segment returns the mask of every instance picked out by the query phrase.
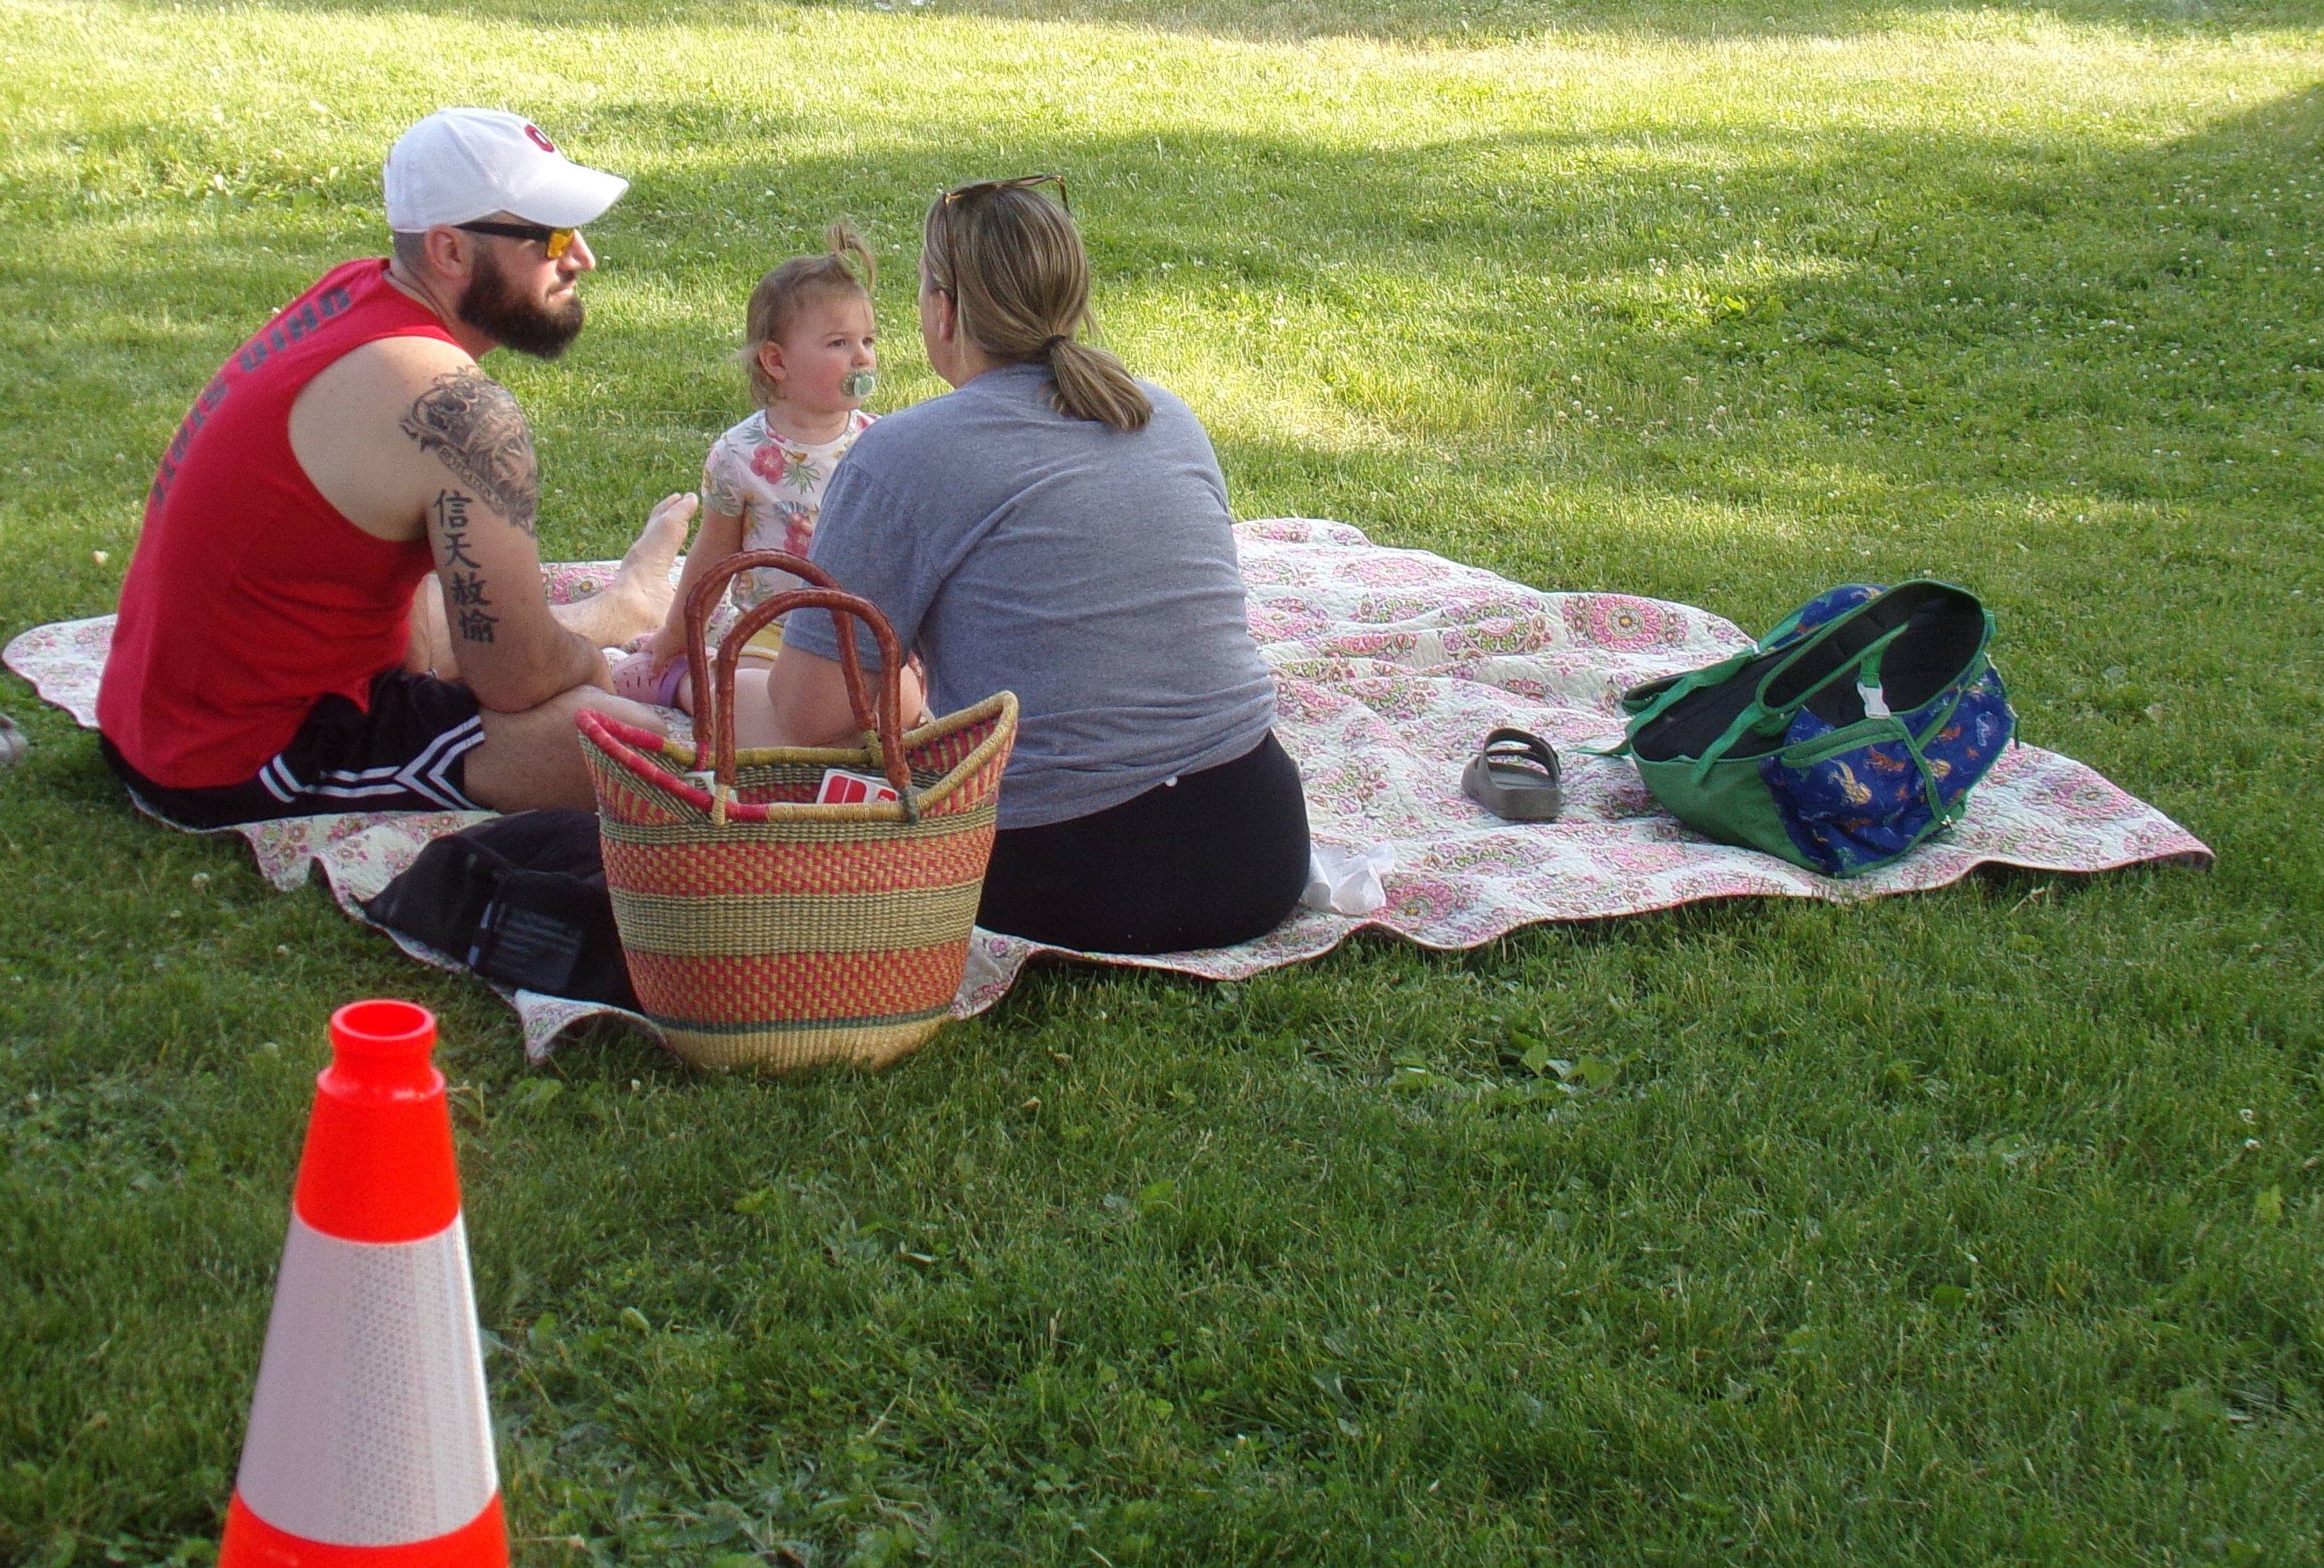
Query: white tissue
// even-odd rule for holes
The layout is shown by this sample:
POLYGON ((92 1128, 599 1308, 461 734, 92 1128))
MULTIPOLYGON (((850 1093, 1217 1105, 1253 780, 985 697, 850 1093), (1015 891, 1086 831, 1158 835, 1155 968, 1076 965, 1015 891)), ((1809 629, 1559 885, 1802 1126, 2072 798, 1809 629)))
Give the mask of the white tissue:
POLYGON ((1381 878, 1396 868, 1393 846, 1383 843, 1360 850, 1349 850, 1321 844, 1312 844, 1309 880, 1300 901, 1309 909, 1348 916, 1366 916, 1384 907, 1388 900, 1381 878))

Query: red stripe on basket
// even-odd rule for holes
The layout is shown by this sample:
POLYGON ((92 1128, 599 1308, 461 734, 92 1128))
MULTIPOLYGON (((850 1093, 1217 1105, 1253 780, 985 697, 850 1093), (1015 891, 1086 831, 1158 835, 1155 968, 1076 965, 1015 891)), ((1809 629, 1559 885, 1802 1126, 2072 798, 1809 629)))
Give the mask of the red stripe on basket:
POLYGON ((582 754, 602 814, 620 822, 659 826, 696 822, 711 806, 708 795, 660 765, 664 740, 647 732, 583 707, 575 715, 582 754), (683 804, 667 798, 647 784, 660 786, 679 797, 683 804))
POLYGON ((994 829, 989 822, 982 828, 886 841, 755 843, 738 839, 712 843, 634 844, 606 838, 603 845, 608 886, 632 892, 669 897, 711 897, 779 890, 786 896, 878 893, 954 886, 981 879, 990 855, 994 829))
POLYGON ((628 971, 640 999, 648 1012, 715 1024, 811 1019, 857 1019, 913 1013, 948 1003, 957 991, 966 957, 967 939, 922 949, 839 955, 802 954, 734 957, 679 957, 633 952, 628 955, 628 971))

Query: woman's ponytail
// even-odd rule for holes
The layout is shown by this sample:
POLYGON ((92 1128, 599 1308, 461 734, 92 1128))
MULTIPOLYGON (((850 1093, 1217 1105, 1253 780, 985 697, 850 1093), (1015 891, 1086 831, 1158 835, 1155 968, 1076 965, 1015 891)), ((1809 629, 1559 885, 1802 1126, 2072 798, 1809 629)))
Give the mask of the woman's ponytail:
POLYGON ((1152 419, 1153 404, 1118 357, 1106 348, 1065 337, 1056 338, 1047 355, 1054 383, 1051 399, 1056 409, 1069 417, 1100 421, 1119 431, 1140 429, 1152 419))
POLYGON ((1152 401, 1114 354, 1075 335, 1097 327, 1089 303, 1089 268, 1085 251, 1073 220, 1061 206, 1025 185, 1001 184, 964 188, 962 193, 937 198, 923 227, 928 284, 952 297, 962 334, 999 363, 1043 363, 1051 374, 1050 402, 1061 414, 1101 422, 1122 433, 1140 429, 1152 419, 1152 401))

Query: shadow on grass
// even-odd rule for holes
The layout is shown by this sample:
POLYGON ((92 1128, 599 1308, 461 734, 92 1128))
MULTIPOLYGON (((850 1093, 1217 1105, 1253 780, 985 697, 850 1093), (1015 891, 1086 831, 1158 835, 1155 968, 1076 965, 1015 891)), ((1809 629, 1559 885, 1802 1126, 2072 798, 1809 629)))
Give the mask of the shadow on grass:
MULTIPOLYGON (((2014 540, 2045 543, 2050 574, 2113 570, 2074 541, 2075 506, 2158 506, 2244 487, 2227 469, 2153 463, 2149 446, 2228 445, 2316 421, 2274 359, 2205 365, 2163 349, 2232 340, 2251 320, 2324 316, 2315 275, 2282 262, 2324 244, 2316 193, 2255 205, 2246 193, 2310 182, 2324 134, 2324 89, 2309 88, 2165 146, 2115 154, 2057 138, 1751 128, 1729 134, 1494 134, 1393 150, 1187 130, 1097 136, 1066 127, 1024 156, 1072 174, 1111 320, 1196 322, 1173 346, 1225 380, 1311 398, 1351 432, 1342 441, 1213 419, 1244 511, 1320 511, 1549 586, 1619 586, 1708 604, 1751 623, 1833 571, 1834 496, 1861 516, 1912 512, 1914 488, 1937 477, 2050 519, 1991 538, 1992 516, 1925 519, 1923 567, 1987 574, 2014 540), (1721 512, 1750 544, 1750 559, 1665 549, 1625 518, 1677 507, 1721 512)), ((882 311, 908 319, 911 239, 930 189, 993 171, 936 140, 858 143, 847 157, 783 158, 756 128, 704 117, 672 127, 667 105, 608 103, 600 125, 682 156, 641 158, 633 194, 600 228, 620 258, 583 345, 560 366, 506 365, 542 430, 549 473, 586 494, 643 494, 685 480, 706 435, 741 411, 720 360, 749 281, 842 208, 868 222, 889 253, 882 311), (625 317, 612 289, 623 277, 647 283, 652 309, 625 317)), ((294 291, 359 208, 177 207, 315 253, 308 261, 204 241, 196 266, 173 224, 69 244, 104 223, 58 190, 47 238, 9 263, 25 299, 79 299, 112 338, 70 330, 24 342, 27 374, 0 397, 16 429, 33 429, 49 398, 116 408, 132 386, 140 422, 161 432, 265 302, 294 291)), ((2282 493, 2322 500, 2316 473, 2292 461, 2267 472, 2282 493)), ((41 606, 35 619, 105 608, 79 602, 41 606)), ((908 374, 918 346, 899 341, 890 358, 908 374)))
MULTIPOLYGON (((1022 156, 1071 174, 1111 320, 1198 322, 1174 346, 1222 378, 1313 399, 1351 433, 1341 442, 1215 420, 1245 509, 1319 510, 1550 586, 1622 586, 1711 604, 1742 619, 1786 607, 1748 589, 1740 609, 1702 574, 1738 570, 1713 556, 1676 569, 1618 522, 1626 510, 1693 504, 1757 521, 1748 578, 1775 586, 1826 574, 1831 529, 1791 530, 1842 492, 1859 511, 1897 508, 1929 477, 2018 497, 2016 506, 2158 505, 2218 490, 2226 470, 2153 465, 2141 441, 2229 443, 2313 416, 2273 360, 2183 369, 2164 348, 2231 338, 2252 318, 2324 316, 2315 275, 2282 262, 2324 244, 2315 193, 2255 204, 2246 193, 2310 181, 2324 132, 2324 89, 2309 88, 2164 146, 2116 154, 2057 138, 1849 131, 1478 134, 1412 150, 1192 131, 1096 135, 1066 127, 1022 156), (1592 570, 1543 524, 1561 519, 1598 559, 1592 570)), ((843 208, 867 223, 890 253, 882 309, 908 316, 911 242, 929 190, 993 171, 936 139, 858 143, 846 157, 785 158, 760 128, 634 99, 601 106, 597 123, 641 149, 633 194, 599 228, 615 255, 589 336, 564 365, 506 367, 542 428, 548 461, 586 493, 682 484, 706 435, 741 410, 719 361, 748 281, 843 208), (649 284, 651 309, 624 317, 615 288, 626 277, 649 284)), ((48 240, 11 263, 27 298, 79 300, 124 325, 106 342, 70 331, 24 344, 30 374, 0 398, 21 429, 39 422, 33 387, 114 406, 125 383, 168 423, 263 302, 298 287, 306 262, 206 241, 197 266, 169 223, 87 247, 60 241, 102 224, 58 191, 48 240)), ((327 256, 334 218, 303 208, 179 208, 327 256)), ((2317 475, 2291 463, 2275 481, 2316 500, 2317 475)), ((134 157, 129 126, 97 148, 107 160, 134 157)), ((916 369, 916 345, 890 343, 897 369, 916 369)), ((18 193, 25 211, 47 211, 38 187, 18 193)))
MULTIPOLYGON (((2324 141, 2324 90, 2310 88, 2161 147, 2115 154, 2039 138, 1848 132, 1811 140, 1777 132, 1655 139, 1526 133, 1379 151, 1227 134, 1070 135, 1026 155, 1073 175, 1110 319, 1197 322, 1203 362, 1226 380, 1305 390, 1361 432, 1338 444, 1222 420, 1217 433, 1240 487, 1259 477, 1273 506, 1322 510, 1553 586, 1610 586, 1599 572, 1578 583, 1523 519, 1547 500, 1583 503, 1633 586, 1702 602, 1714 557, 1678 579, 1607 533, 1628 503, 1700 503, 1780 525, 1825 512, 1836 488, 1864 512, 1908 506, 1913 487, 1935 477, 2043 512, 2060 567, 2097 566, 2067 528, 2076 506, 2156 507, 2246 492, 2227 467, 2155 466, 2146 447, 2163 436, 2232 457, 2260 435, 2322 434, 2280 355, 2227 364, 2196 351, 2236 339, 2255 321, 2324 315, 2324 286, 2282 260, 2324 247, 2324 206, 2299 192, 2324 141), (1360 227, 1338 216, 1342 191, 1366 192, 1360 227), (1323 342, 1299 337, 1299 320, 1324 322, 1323 342), (1262 212, 1277 220, 1240 226, 1222 215, 1262 212)), ((911 236, 928 189, 990 171, 934 148, 892 146, 842 162, 789 164, 738 143, 682 206, 768 188, 837 191, 883 235, 911 236)), ((732 326, 719 315, 626 323, 606 318, 613 358, 643 371, 625 418, 715 419, 695 366, 732 326)), ((647 270, 706 265, 744 279, 770 254, 756 235, 701 246, 637 232, 622 241, 647 270)), ((1773 579, 1827 572, 1823 530, 1780 541, 1781 526, 1753 539, 1773 579)), ((2292 460, 2264 471, 2280 494, 2323 500, 2315 472, 2292 460)), ((828 214, 803 208, 779 217, 802 236, 828 214)), ((1937 524, 1960 537, 1991 523, 1983 516, 1937 524)), ((890 268, 899 304, 910 268, 890 268)))

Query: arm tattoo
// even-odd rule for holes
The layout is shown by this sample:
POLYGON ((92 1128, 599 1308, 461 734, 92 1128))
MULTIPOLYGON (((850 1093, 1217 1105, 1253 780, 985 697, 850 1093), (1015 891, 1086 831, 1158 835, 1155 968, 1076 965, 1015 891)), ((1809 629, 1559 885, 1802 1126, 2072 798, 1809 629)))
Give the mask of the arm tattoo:
POLYGON ((535 531, 538 481, 536 457, 527 422, 511 392, 471 365, 439 375, 401 420, 401 430, 481 495, 482 499, 530 537, 535 531))
POLYGON ((438 565, 448 611, 459 637, 467 641, 490 644, 499 618, 489 610, 491 604, 479 563, 468 553, 469 506, 473 498, 456 490, 445 490, 431 503, 430 512, 439 546, 438 565))

